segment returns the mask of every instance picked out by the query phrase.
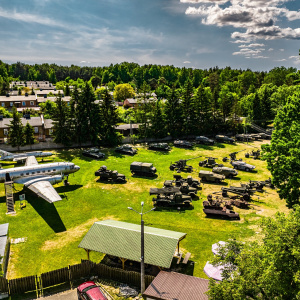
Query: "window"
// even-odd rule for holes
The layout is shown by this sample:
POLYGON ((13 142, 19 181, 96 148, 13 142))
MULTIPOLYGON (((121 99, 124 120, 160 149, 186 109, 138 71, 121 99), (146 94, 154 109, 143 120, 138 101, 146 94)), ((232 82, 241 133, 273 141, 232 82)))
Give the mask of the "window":
POLYGON ((47 171, 44 170, 41 172, 45 173, 47 171))
POLYGON ((1 105, 3 106, 1 107, 5 107, 5 103, 3 101, 1 105))
POLYGON ((56 169, 53 169, 53 171, 56 171, 56 169))
POLYGON ((48 170, 48 172, 51 172, 51 170, 48 170))
POLYGON ((40 171, 37 171, 37 173, 40 173, 40 171))
POLYGON ((24 173, 21 173, 20 176, 24 176, 24 173))
POLYGON ((32 172, 32 174, 35 174, 35 172, 32 172))
POLYGON ((13 102, 10 102, 10 106, 12 107, 13 106, 13 102))
POLYGON ((4 129, 4 135, 8 135, 8 129, 4 129))
POLYGON ((26 106, 26 102, 24 100, 22 103, 22 106, 26 106))
POLYGON ((26 175, 29 175, 29 173, 26 173, 26 175))
POLYGON ((38 133, 39 132, 39 128, 38 127, 34 127, 34 133, 38 133))
POLYGON ((49 129, 49 134, 52 134, 53 133, 53 129, 49 129))
POLYGON ((33 106, 34 105, 34 101, 30 101, 30 105, 33 106))

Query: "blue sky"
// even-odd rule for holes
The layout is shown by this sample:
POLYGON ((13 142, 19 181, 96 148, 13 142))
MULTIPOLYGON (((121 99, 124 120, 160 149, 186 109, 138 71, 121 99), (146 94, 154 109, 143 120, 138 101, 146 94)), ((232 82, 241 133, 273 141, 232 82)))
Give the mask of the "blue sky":
POLYGON ((277 66, 294 67, 299 68, 300 28, 300 0, 85 0, 1 0, 0 5, 0 60, 11 64, 19 61, 27 63, 55 63, 60 65, 103 66, 124 61, 146 64, 170 64, 181 67, 208 68, 215 66, 257 70, 269 70, 277 66))

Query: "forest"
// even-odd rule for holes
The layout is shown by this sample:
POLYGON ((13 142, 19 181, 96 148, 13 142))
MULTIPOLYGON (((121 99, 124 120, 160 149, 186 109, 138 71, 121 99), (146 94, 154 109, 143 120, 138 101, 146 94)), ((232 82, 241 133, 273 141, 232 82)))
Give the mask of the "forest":
MULTIPOLYGON (((257 71, 232 69, 228 67, 221 69, 217 67, 205 69, 180 68, 168 65, 142 65, 125 62, 104 67, 59 66, 55 64, 40 64, 30 65, 19 62, 12 64, 7 64, 0 61, 0 94, 5 96, 9 91, 9 83, 14 80, 25 81, 35 81, 46 80, 56 84, 57 89, 62 89, 65 96, 72 96, 71 105, 62 108, 58 98, 58 103, 45 103, 42 108, 43 113, 56 121, 56 132, 58 132, 59 120, 64 115, 66 124, 71 123, 80 124, 78 119, 84 115, 84 120, 89 123, 92 129, 89 137, 95 144, 102 140, 110 140, 115 142, 119 139, 112 132, 114 125, 122 123, 140 123, 140 137, 152 137, 161 138, 169 135, 175 137, 204 134, 229 133, 235 133, 243 131, 245 127, 241 122, 241 117, 245 117, 248 123, 253 122, 262 126, 267 126, 273 123, 274 118, 279 110, 284 106, 289 96, 293 95, 299 90, 300 72, 295 68, 276 67, 269 71, 257 71), (121 102, 128 98, 136 98, 138 102, 137 107, 125 109, 121 107, 112 109, 110 95, 107 91, 114 92, 114 100, 121 102), (101 137, 104 126, 107 132, 105 138, 101 137), (112 120, 107 114, 106 109, 113 115, 112 120), (156 98, 150 97, 151 93, 156 93, 156 98), (98 104, 93 103, 96 99, 100 99, 98 104), (80 98, 81 104, 77 105, 80 98), (91 109, 95 106, 96 110, 91 109)), ((74 128, 70 131, 76 132, 74 128)), ((78 137, 78 132, 74 135, 78 137)))

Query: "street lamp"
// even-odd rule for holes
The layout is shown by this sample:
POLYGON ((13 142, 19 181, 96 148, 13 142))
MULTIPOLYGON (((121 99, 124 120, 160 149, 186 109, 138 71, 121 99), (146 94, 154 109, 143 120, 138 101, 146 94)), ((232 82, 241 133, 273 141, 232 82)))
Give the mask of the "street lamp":
POLYGON ((144 224, 143 215, 148 213, 154 210, 155 208, 155 207, 148 211, 144 213, 143 214, 143 210, 144 202, 141 202, 141 212, 136 211, 136 210, 131 207, 128 207, 128 209, 133 211, 137 213, 141 216, 141 293, 142 295, 145 290, 145 274, 144 257, 144 224))

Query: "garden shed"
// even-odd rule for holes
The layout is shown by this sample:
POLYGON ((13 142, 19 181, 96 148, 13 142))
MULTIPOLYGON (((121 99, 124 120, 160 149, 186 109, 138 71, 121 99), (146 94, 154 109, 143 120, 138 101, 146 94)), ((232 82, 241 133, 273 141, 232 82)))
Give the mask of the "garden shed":
MULTIPOLYGON (((90 250, 121 258, 123 269, 126 260, 140 262, 141 254, 141 226, 136 224, 112 220, 105 220, 103 221, 95 222, 84 237, 79 246, 87 251, 88 259, 90 250)), ((146 226, 144 228, 145 252, 145 263, 162 268, 170 268, 174 256, 177 246, 179 250, 179 242, 185 238, 186 233, 167 230, 146 226)))

